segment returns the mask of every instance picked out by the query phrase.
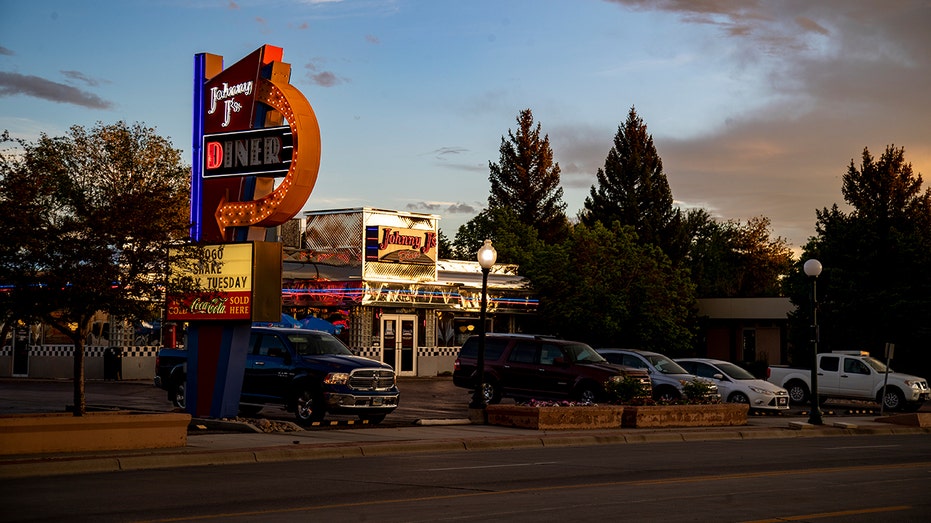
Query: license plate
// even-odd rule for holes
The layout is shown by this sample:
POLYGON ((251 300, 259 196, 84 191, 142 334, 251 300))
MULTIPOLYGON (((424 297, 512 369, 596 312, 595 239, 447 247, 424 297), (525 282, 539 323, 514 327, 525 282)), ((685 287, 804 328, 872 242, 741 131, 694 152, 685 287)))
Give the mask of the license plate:
POLYGON ((374 406, 379 406, 383 405, 383 398, 373 398, 371 402, 371 405, 374 406))

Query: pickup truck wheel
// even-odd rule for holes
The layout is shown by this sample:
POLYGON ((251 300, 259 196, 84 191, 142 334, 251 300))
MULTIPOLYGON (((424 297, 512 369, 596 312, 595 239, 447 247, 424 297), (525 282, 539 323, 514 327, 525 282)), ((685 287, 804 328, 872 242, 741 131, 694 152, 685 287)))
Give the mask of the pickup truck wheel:
POLYGON ((171 390, 170 395, 170 400, 174 406, 184 409, 186 408, 186 399, 185 392, 186 382, 181 382, 174 385, 171 390))
POLYGON ((803 382, 797 381, 793 381, 786 384, 785 388, 788 392, 790 400, 793 404, 803 404, 809 402, 809 394, 808 387, 803 382))
POLYGON ((904 400, 904 396, 902 392, 896 388, 892 387, 887 387, 885 395, 882 399, 882 402, 885 410, 894 411, 903 409, 905 401, 904 400))
POLYGON ((295 410, 295 414, 298 424, 303 425, 322 420, 325 416, 325 411, 323 405, 323 399, 321 395, 315 391, 310 389, 304 389, 298 396, 296 400, 295 410))
POLYGON ((727 401, 731 403, 748 404, 750 403, 749 399, 747 395, 741 392, 735 392, 730 395, 727 401))

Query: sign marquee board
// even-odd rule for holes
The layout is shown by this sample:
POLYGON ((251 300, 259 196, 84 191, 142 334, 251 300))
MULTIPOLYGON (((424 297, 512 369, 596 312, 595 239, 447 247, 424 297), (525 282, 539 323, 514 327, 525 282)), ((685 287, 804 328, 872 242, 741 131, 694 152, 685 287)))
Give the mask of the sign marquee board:
POLYGON ((381 262, 426 265, 435 265, 437 260, 437 234, 432 231, 381 226, 367 226, 365 232, 365 259, 369 262, 381 262))
POLYGON ((199 255, 196 263, 184 268, 172 267, 170 279, 187 278, 194 282, 199 290, 190 294, 169 296, 167 300, 167 321, 279 321, 281 313, 281 245, 273 242, 251 242, 207 245, 198 247, 199 255))
POLYGON ((321 148, 319 126, 312 108, 302 93, 290 84, 290 65, 282 62, 283 50, 266 44, 227 69, 222 69, 222 57, 204 54, 195 59, 195 130, 191 209, 192 237, 195 241, 216 242, 233 241, 236 228, 271 227, 285 223, 300 212, 313 190, 319 169, 321 148), (262 195, 256 187, 267 187, 262 195), (276 187, 273 178, 282 178, 276 187))

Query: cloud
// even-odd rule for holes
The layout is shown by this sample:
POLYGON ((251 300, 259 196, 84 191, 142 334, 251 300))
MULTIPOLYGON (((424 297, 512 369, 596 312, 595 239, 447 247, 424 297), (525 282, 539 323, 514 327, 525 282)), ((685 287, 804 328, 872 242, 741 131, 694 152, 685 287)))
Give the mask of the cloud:
POLYGON ((472 215, 477 213, 480 208, 465 203, 458 202, 450 205, 446 209, 446 214, 461 214, 472 215))
POLYGON ((15 55, 14 51, 2 46, 0 46, 0 55, 11 56, 15 55))
POLYGON ((101 81, 94 78, 88 76, 78 71, 64 71, 60 71, 66 78, 80 82, 93 87, 99 86, 101 82, 110 83, 107 81, 101 81))
MULTIPOLYGON (((725 39, 698 34, 695 46, 716 46, 717 54, 731 58, 734 74, 745 78, 748 63, 762 74, 763 91, 753 90, 750 98, 736 91, 726 112, 689 137, 673 137, 667 130, 651 122, 649 113, 638 111, 652 134, 675 199, 684 205, 697 204, 724 219, 744 220, 761 214, 771 218, 775 233, 799 247, 814 233, 815 210, 836 204, 846 209, 841 192, 842 179, 852 158, 857 164, 865 146, 876 156, 889 144, 906 147, 906 159, 927 179, 931 164, 931 147, 927 143, 927 115, 931 113, 931 99, 926 92, 931 80, 931 31, 927 30, 928 10, 926 1, 913 0, 876 4, 835 0, 818 1, 744 2, 725 0, 607 0, 632 9, 677 14, 683 23, 718 28, 725 39)), ((583 126, 549 130, 567 188, 594 183, 594 169, 602 165, 614 133, 583 126)))
POLYGON ((306 77, 313 83, 325 87, 330 87, 341 84, 349 81, 339 77, 334 73, 330 71, 318 71, 317 65, 311 61, 305 65, 305 67, 308 71, 306 77))
POLYGON ((443 147, 436 149, 432 152, 437 159, 444 160, 446 156, 453 155, 457 155, 463 153, 468 152, 468 149, 461 147, 452 146, 450 147, 443 147))
POLYGON ((240 6, 235 2, 236 1, 230 0, 228 4, 228 9, 231 10, 239 10, 240 6))
POLYGON ((83 91, 74 87, 35 76, 0 71, 0 97, 5 96, 23 95, 47 100, 58 103, 72 104, 94 109, 109 109, 113 107, 112 103, 102 99, 94 94, 83 91))
POLYGON ((365 40, 370 43, 375 44, 380 44, 380 40, 375 36, 369 34, 365 36, 365 40))
POLYGON ((421 201, 406 204, 406 209, 413 212, 426 212, 431 213, 442 212, 448 215, 473 215, 477 213, 480 208, 466 203, 460 202, 448 203, 450 202, 432 202, 421 201))

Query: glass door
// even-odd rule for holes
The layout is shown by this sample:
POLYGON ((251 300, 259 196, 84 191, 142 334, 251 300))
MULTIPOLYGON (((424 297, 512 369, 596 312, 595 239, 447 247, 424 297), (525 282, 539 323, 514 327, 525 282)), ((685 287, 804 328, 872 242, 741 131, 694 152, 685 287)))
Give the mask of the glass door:
POLYGON ((393 315, 387 314, 382 316, 381 333, 382 361, 391 365, 399 376, 416 376, 416 361, 417 319, 416 315, 393 315))

